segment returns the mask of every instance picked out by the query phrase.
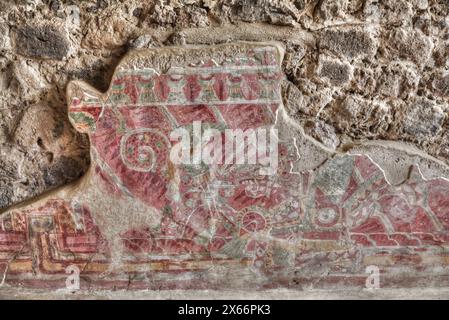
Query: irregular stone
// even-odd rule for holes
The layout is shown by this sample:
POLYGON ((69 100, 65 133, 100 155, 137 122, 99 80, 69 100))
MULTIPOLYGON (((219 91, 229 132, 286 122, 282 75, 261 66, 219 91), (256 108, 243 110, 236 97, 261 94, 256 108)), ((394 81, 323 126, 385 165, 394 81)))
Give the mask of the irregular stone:
POLYGON ((320 77, 325 79, 332 85, 341 86, 349 82, 351 75, 351 69, 349 65, 345 63, 342 63, 324 58, 320 58, 320 62, 319 63, 317 72, 320 77))
POLYGON ((299 118, 301 114, 308 114, 306 98, 296 86, 292 83, 288 81, 284 81, 282 84, 282 93, 284 105, 288 114, 293 118, 299 118))
POLYGON ((108 7, 108 1, 104 0, 97 0, 95 4, 95 5, 88 7, 87 11, 88 10, 90 12, 98 12, 96 11, 100 10, 104 9, 108 7))
POLYGON ((382 66, 380 70, 378 70, 376 93, 385 97, 406 98, 415 94, 417 90, 420 79, 418 74, 413 65, 402 62, 398 62, 396 63, 392 63, 387 66, 382 66))
POLYGON ((445 15, 447 16, 449 12, 449 7, 447 1, 443 0, 436 0, 431 2, 432 6, 432 8, 435 12, 436 13, 441 15, 445 15))
MULTIPOLYGON (((81 176, 86 170, 89 162, 86 148, 88 147, 82 137, 73 130, 67 120, 62 120, 63 118, 59 112, 45 105, 34 105, 25 110, 12 135, 11 139, 21 150, 25 150, 21 162, 21 175, 15 178, 17 180, 25 180, 29 184, 33 184, 33 186, 26 185, 20 189, 20 192, 16 192, 14 196, 15 201, 19 201, 36 195, 50 189, 72 182, 81 176), (45 122, 45 126, 41 125, 45 122)), ((15 191, 17 189, 16 183, 14 184, 15 191)))
POLYGON ((422 10, 426 10, 429 6, 429 1, 427 0, 412 0, 411 2, 417 9, 422 10))
POLYGON ((433 44, 430 38, 426 36, 419 30, 407 31, 403 29, 397 28, 388 33, 384 49, 386 56, 390 59, 396 59, 401 58, 413 62, 420 67, 422 67, 426 64, 430 57, 433 49, 433 44))
POLYGON ((11 49, 11 43, 9 33, 9 27, 4 20, 0 18, 0 52, 4 50, 8 50, 11 49))
POLYGON ((10 84, 11 78, 12 76, 10 72, 9 73, 10 68, 6 66, 1 69, 0 70, 0 96, 2 96, 6 95, 5 92, 8 88, 10 84))
POLYGON ((432 83, 432 88, 435 94, 436 94, 443 97, 449 97, 449 75, 444 75, 446 76, 441 76, 436 78, 432 83))
POLYGON ((167 44, 171 45, 180 46, 185 46, 186 44, 186 38, 183 32, 174 32, 167 40, 167 44))
POLYGON ((414 14, 413 6, 412 1, 404 0, 385 0, 381 2, 373 1, 369 0, 367 4, 367 8, 365 11, 368 19, 378 21, 382 21, 386 25, 395 25, 410 24, 414 14))
POLYGON ((365 96, 369 95, 373 95, 376 89, 377 81, 377 76, 375 76, 374 72, 371 68, 355 67, 353 73, 352 83, 352 88, 356 94, 365 96))
MULTIPOLYGON (((5 208, 13 204, 15 197, 13 190, 13 186, 12 181, 18 178, 17 166, 12 165, 12 164, 5 160, 1 160, 4 157, 0 158, 0 209, 1 208, 5 208)), ((0 144, 1 150, 6 150, 8 149, 3 142, 1 146, 0 144)))
POLYGON ((433 58, 434 62, 437 67, 443 67, 448 66, 449 62, 449 42, 444 41, 438 44, 434 49, 433 54, 433 58))
POLYGON ((176 25, 180 27, 205 27, 210 24, 208 14, 206 10, 195 3, 185 4, 173 1, 166 3, 159 1, 150 9, 149 13, 145 19, 146 22, 153 26, 158 28, 163 27, 172 27, 176 25))
POLYGON ((81 25, 80 9, 78 6, 74 5, 70 5, 65 8, 65 11, 67 15, 66 23, 70 31, 73 28, 79 28, 81 25))
POLYGON ((430 138, 435 136, 442 128, 443 121, 446 117, 446 112, 442 107, 427 99, 418 99, 413 103, 409 104, 404 111, 405 115, 403 122, 404 131, 410 135, 417 139, 430 138))
POLYGON ((33 149, 40 148, 52 153, 57 158, 68 152, 72 151, 72 154, 83 154, 82 147, 80 144, 81 140, 76 132, 71 127, 67 120, 62 120, 61 111, 55 110, 48 106, 42 105, 33 105, 26 110, 23 115, 13 134, 13 138, 16 144, 28 150, 33 149), (43 123, 47 124, 44 126, 40 125, 43 123))
POLYGON ((333 30, 325 30, 320 37, 319 44, 320 48, 328 50, 337 55, 342 55, 351 58, 367 56, 373 56, 376 50, 376 45, 373 39, 368 32, 355 29, 341 30, 337 29, 333 30))
POLYGON ((381 101, 370 101, 357 96, 347 96, 342 99, 334 101, 330 107, 326 112, 326 116, 331 123, 339 130, 353 136, 356 136, 361 134, 367 137, 382 137, 387 131, 392 120, 392 113, 388 105, 381 101))
POLYGON ((38 64, 30 62, 20 59, 13 64, 9 72, 11 72, 11 83, 10 81, 11 90, 15 90, 24 96, 28 96, 37 94, 41 89, 45 88, 48 84, 46 80, 42 76, 38 69, 38 64))
POLYGON ((13 188, 2 182, 0 184, 0 208, 7 207, 13 204, 13 200, 14 196, 13 192, 13 188))
POLYGON ((26 197, 32 197, 44 190, 43 185, 35 184, 33 180, 33 173, 35 176, 39 174, 31 171, 36 170, 36 166, 31 165, 33 160, 36 161, 36 159, 27 159, 26 154, 22 151, 7 142, 0 144, 0 168, 0 180, 2 200, 1 201, 0 211, 5 208, 21 201, 26 197))
POLYGON ((316 116, 333 100, 332 95, 332 89, 324 87, 325 86, 314 83, 308 79, 298 79, 298 84, 296 85, 289 82, 285 82, 283 88, 283 98, 288 114, 293 118, 299 120, 303 115, 312 116, 316 116))
POLYGON ((50 25, 38 26, 30 26, 26 25, 18 28, 15 31, 15 46, 18 54, 33 58, 48 59, 61 60, 69 53, 69 43, 63 34, 56 28, 50 25))
POLYGON ((190 26, 199 27, 205 27, 209 25, 210 25, 208 14, 206 10, 205 9, 198 6, 187 6, 185 15, 187 15, 190 22, 189 24, 190 26))
POLYGON ((287 76, 291 81, 295 81, 299 76, 299 70, 301 66, 302 61, 306 53, 306 49, 303 45, 295 44, 290 42, 286 44, 286 48, 285 57, 283 63, 283 69, 287 76))
POLYGON ((230 0, 220 0, 215 6, 215 14, 223 20, 230 20, 232 21, 239 20, 247 22, 267 22, 280 25, 294 25, 305 6, 303 1, 288 1, 280 0, 276 1, 264 0, 246 0, 242 1, 230 0))
POLYGON ((150 48, 158 45, 156 43, 155 41, 151 35, 146 34, 138 37, 137 38, 130 41, 129 46, 132 50, 133 49, 150 48))
POLYGON ((43 169, 43 178, 45 185, 45 189, 52 189, 59 186, 72 182, 81 177, 85 170, 85 163, 74 158, 70 158, 64 155, 54 160, 52 158, 51 164, 47 166, 43 169))
POLYGON ((157 25, 171 25, 175 23, 177 16, 177 15, 173 7, 169 5, 164 5, 162 1, 161 1, 155 5, 152 10, 149 17, 151 22, 157 25))
POLYGON ((425 35, 430 36, 434 33, 438 32, 436 27, 435 26, 433 20, 432 22, 432 17, 429 13, 425 13, 415 18, 413 25, 414 28, 419 30, 423 32, 425 35))
POLYGON ((439 148, 438 147, 438 151, 437 155, 442 157, 447 158, 449 157, 449 134, 446 132, 444 132, 441 137, 441 144, 439 148))
POLYGON ((57 0, 51 0, 49 4, 50 9, 53 11, 59 11, 61 8, 61 1, 57 0))
POLYGON ((113 14, 113 8, 108 7, 97 16, 90 19, 85 25, 86 34, 82 39, 80 47, 94 49, 114 49, 126 45, 129 39, 133 34, 136 28, 131 22, 125 19, 121 19, 113 14))
POLYGON ((362 9, 365 1, 332 0, 323 0, 318 3, 315 12, 315 19, 317 19, 324 24, 329 23, 334 23, 337 21, 347 21, 351 19, 351 15, 353 15, 362 9))

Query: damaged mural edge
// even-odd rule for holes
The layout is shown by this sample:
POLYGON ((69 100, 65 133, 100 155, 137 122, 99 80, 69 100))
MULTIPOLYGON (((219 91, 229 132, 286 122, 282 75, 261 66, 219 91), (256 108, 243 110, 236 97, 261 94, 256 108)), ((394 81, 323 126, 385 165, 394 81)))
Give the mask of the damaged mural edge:
POLYGON ((283 47, 278 43, 237 42, 212 46, 167 47, 132 51, 118 65, 106 95, 83 83, 71 82, 68 87, 69 117, 76 130, 90 134, 92 164, 88 173, 77 182, 8 209, 1 214, 0 237, 0 295, 9 297, 41 292, 45 295, 112 296, 112 290, 132 292, 131 296, 142 294, 168 296, 194 290, 201 296, 201 290, 245 292, 311 296, 339 291, 364 296, 366 288, 381 288, 376 293, 387 295, 397 289, 408 288, 411 295, 448 287, 449 193, 448 169, 445 164, 403 143, 383 141, 362 142, 339 148, 345 152, 332 151, 305 134, 302 128, 287 116, 281 94, 283 47), (196 120, 222 133, 227 129, 275 128, 279 134, 279 154, 277 175, 260 175, 260 164, 206 166, 194 164, 173 164, 168 155, 174 144, 169 134, 180 126, 190 132, 196 120))

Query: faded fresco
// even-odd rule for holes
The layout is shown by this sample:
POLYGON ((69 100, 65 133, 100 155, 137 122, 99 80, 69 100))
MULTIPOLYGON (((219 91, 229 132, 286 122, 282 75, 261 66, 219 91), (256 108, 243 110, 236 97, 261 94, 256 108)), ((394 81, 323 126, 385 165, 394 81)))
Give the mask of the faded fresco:
POLYGON ((367 288, 372 272, 382 274, 382 287, 392 288, 435 287, 448 285, 446 270, 449 260, 449 181, 441 176, 426 176, 418 163, 408 165, 406 178, 400 183, 392 183, 371 152, 363 150, 333 153, 323 145, 304 136, 304 132, 287 114, 281 90, 285 75, 281 68, 285 48, 279 43, 236 42, 222 45, 177 47, 131 51, 117 66, 108 90, 103 94, 83 82, 73 81, 67 87, 68 115, 75 130, 89 135, 91 163, 89 170, 80 180, 8 210, 0 216, 0 282, 9 288, 44 289, 65 289, 71 274, 79 276, 79 290, 100 290, 232 289, 257 290, 279 288, 299 289, 318 288, 367 288), (226 136, 231 131, 254 132, 256 139, 235 141, 233 159, 226 159, 226 136), (172 133, 181 129, 189 138, 187 162, 179 163, 173 160, 173 150, 181 150, 181 139, 174 140, 172 133), (213 129, 219 142, 197 138, 213 129), (239 152, 247 156, 247 160, 236 164, 239 152), (203 158, 213 150, 213 162, 203 158), (317 159, 320 165, 313 167, 311 159, 317 159), (251 152, 255 153, 253 162, 249 161, 251 152), (195 159, 196 151, 204 157, 195 159), (250 141, 257 142, 257 149, 250 141))

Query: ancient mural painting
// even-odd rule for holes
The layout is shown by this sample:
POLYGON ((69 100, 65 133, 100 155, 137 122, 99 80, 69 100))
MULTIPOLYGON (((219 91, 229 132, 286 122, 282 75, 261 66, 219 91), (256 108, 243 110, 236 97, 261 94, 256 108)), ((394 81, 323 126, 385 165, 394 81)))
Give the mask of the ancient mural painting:
POLYGON ((236 43, 207 47, 164 48, 131 52, 118 66, 107 94, 101 94, 84 83, 72 82, 68 87, 69 117, 76 130, 90 135, 92 164, 89 172, 78 182, 41 197, 33 202, 13 208, 0 216, 0 282, 11 287, 59 289, 65 288, 69 270, 79 270, 80 290, 145 289, 299 288, 335 288, 342 284, 355 288, 365 288, 368 266, 376 266, 382 274, 382 287, 413 287, 425 284, 447 285, 446 269, 449 262, 449 181, 442 178, 424 179, 418 166, 412 167, 408 180, 399 185, 391 185, 378 165, 365 154, 335 154, 314 170, 295 170, 295 162, 309 155, 299 153, 289 122, 283 109, 280 87, 284 77, 280 67, 284 50, 276 43, 236 43), (270 174, 262 174, 262 163, 178 164, 171 162, 170 152, 177 143, 169 135, 181 127, 191 134, 197 121, 207 128, 213 128, 224 134, 227 129, 278 129, 276 170, 270 174))

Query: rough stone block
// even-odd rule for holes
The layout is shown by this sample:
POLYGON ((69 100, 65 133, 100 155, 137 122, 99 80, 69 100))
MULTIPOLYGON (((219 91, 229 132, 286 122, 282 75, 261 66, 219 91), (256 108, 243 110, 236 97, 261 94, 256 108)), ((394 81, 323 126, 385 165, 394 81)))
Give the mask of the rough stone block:
POLYGON ((376 46, 375 42, 369 32, 356 29, 341 29, 331 30, 333 29, 324 31, 320 39, 320 47, 329 50, 335 54, 345 56, 349 58, 353 58, 363 56, 372 56, 375 52, 376 46))
POLYGON ((349 82, 351 75, 351 69, 348 64, 337 61, 329 60, 331 59, 321 58, 318 68, 318 75, 323 79, 331 84, 337 86, 341 86, 349 82))
POLYGON ((47 59, 61 60, 69 53, 69 45, 68 41, 61 32, 61 31, 52 26, 30 26, 19 27, 15 32, 15 46, 18 53, 25 56, 34 58, 47 59))

